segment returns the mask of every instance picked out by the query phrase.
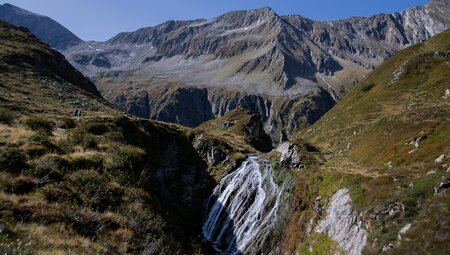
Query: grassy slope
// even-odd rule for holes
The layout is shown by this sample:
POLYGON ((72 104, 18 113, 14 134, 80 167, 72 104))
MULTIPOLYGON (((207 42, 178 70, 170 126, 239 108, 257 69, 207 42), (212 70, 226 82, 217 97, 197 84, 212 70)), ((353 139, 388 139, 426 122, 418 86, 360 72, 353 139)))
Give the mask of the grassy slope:
MULTIPOLYGON (((370 213, 379 212, 396 201, 405 205, 405 211, 397 217, 376 220, 368 219, 369 241, 365 253, 379 253, 384 245, 391 243, 396 247, 391 253, 421 253, 444 254, 449 252, 450 230, 449 226, 450 199, 448 195, 433 196, 433 188, 439 185, 441 178, 450 176, 441 165, 433 161, 442 154, 450 155, 450 98, 443 98, 445 89, 450 89, 450 29, 428 41, 408 48, 389 59, 368 76, 366 80, 356 87, 329 112, 307 130, 301 131, 299 137, 318 146, 328 152, 330 159, 316 173, 304 172, 309 184, 322 195, 329 198, 339 187, 345 186, 351 189, 354 206, 363 213, 365 219, 369 218, 370 213), (419 148, 413 152, 414 146, 407 144, 423 130, 427 138, 419 143, 419 148), (397 232, 408 223, 412 223, 412 227, 401 241, 397 241, 397 232), (394 79, 393 73, 403 68, 399 79, 394 79), (426 174, 434 169, 436 173, 426 174)), ((450 164, 448 158, 443 164, 450 164)))
POLYGON ((215 182, 209 175, 203 162, 192 146, 192 131, 173 125, 124 117, 105 101, 90 87, 91 83, 78 75, 76 70, 66 65, 63 58, 24 30, 0 22, 0 231, 0 252, 10 254, 67 254, 132 254, 146 252, 173 254, 200 249, 199 244, 200 227, 202 206, 215 182), (75 108, 82 109, 83 118, 78 120, 70 116, 75 108))

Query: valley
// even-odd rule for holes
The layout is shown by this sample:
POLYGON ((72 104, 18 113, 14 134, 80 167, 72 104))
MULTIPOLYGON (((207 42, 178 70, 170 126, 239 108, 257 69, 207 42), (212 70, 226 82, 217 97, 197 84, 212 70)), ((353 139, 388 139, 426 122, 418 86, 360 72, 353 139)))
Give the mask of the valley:
POLYGON ((280 16, 269 8, 231 12, 215 18, 186 21, 169 21, 160 25, 122 33, 104 42, 83 41, 55 21, 8 4, 0 7, 0 31, 0 253, 7 254, 417 254, 448 254, 450 250, 450 38, 449 1, 433 0, 427 4, 398 13, 331 21, 315 21, 296 15, 280 16))

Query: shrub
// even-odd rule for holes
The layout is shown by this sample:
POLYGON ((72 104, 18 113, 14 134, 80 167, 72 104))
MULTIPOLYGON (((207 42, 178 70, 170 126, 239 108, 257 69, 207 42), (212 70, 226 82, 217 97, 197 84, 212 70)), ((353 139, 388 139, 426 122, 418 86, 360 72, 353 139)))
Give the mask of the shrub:
POLYGON ((90 123, 86 123, 83 127, 84 130, 89 133, 96 135, 102 135, 108 132, 109 131, 109 127, 106 125, 102 123, 96 122, 92 122, 90 123))
POLYGON ((94 210, 104 211, 110 208, 110 207, 119 205, 119 202, 123 193, 121 189, 114 186, 109 183, 106 177, 94 170, 81 170, 71 174, 68 179, 70 186, 75 189, 78 193, 84 205, 94 210))
POLYGON ((111 156, 107 159, 105 163, 105 167, 109 170, 116 170, 127 169, 131 170, 143 165, 144 162, 143 157, 146 155, 143 149, 137 147, 126 145, 116 148, 116 149, 111 156))
POLYGON ((72 118, 66 117, 64 118, 62 118, 58 123, 58 128, 67 129, 72 129, 76 127, 76 123, 72 118))
POLYGON ((52 132, 54 125, 53 123, 43 118, 39 117, 32 117, 34 118, 27 119, 25 122, 25 126, 30 129, 34 131, 43 132, 41 133, 49 134, 52 132))
POLYGON ((67 161, 60 157, 55 155, 47 155, 34 161, 34 168, 29 172, 35 177, 43 179, 42 181, 61 181, 64 175, 64 173, 68 165, 67 161))
POLYGON ((93 150, 98 149, 98 145, 94 138, 92 137, 90 137, 86 139, 85 140, 82 145, 85 150, 93 150))
POLYGON ((27 168, 27 166, 26 162, 27 158, 25 154, 22 149, 16 148, 10 148, 6 147, 8 148, 3 148, 0 152, 0 169, 11 171, 19 171, 23 170, 27 168))
POLYGON ((126 141, 122 133, 115 131, 111 131, 113 132, 107 132, 102 136, 108 140, 120 143, 126 143, 126 141))
POLYGON ((65 186, 59 185, 55 185, 49 184, 44 187, 43 190, 44 195, 47 201, 51 203, 56 202, 64 202, 69 203, 82 204, 82 200, 69 188, 65 186))
POLYGON ((80 145, 85 149, 98 149, 98 147, 95 136, 83 130, 75 130, 69 134, 69 140, 72 144, 76 145, 80 145))
POLYGON ((93 169, 101 171, 103 168, 103 159, 102 155, 94 153, 78 153, 70 156, 70 158, 68 162, 68 169, 72 171, 74 171, 82 169, 93 169))
POLYGON ((11 124, 14 118, 13 114, 9 111, 5 109, 0 109, 0 123, 7 124, 11 124))
POLYGON ((366 93, 370 91, 375 85, 376 84, 370 83, 368 84, 366 84, 362 86, 361 91, 364 93, 366 93))
POLYGON ((5 185, 5 191, 10 193, 19 194, 25 194, 33 191, 36 187, 36 182, 31 178, 27 176, 18 176, 20 177, 13 178, 10 182, 5 185))

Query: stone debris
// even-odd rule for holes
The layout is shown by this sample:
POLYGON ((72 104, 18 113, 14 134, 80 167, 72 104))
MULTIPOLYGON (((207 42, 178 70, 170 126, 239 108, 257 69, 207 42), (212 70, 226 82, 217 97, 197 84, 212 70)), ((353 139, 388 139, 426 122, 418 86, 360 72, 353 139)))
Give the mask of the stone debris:
POLYGON ((444 92, 443 100, 444 99, 450 98, 450 89, 446 89, 444 92))
POLYGON ((450 188, 450 182, 446 177, 442 177, 441 182, 439 186, 434 188, 434 191, 435 195, 441 194, 446 191, 450 188))
POLYGON ((443 163, 447 158, 448 157, 444 154, 435 159, 435 162, 439 164, 443 163))
POLYGON ((394 245, 391 243, 388 244, 383 246, 382 251, 382 252, 386 252, 394 248, 394 245))
POLYGON ((223 129, 227 129, 232 126, 236 124, 238 122, 235 120, 233 121, 224 121, 221 123, 220 124, 220 128, 223 129))
POLYGON ((403 65, 399 66, 393 73, 393 78, 389 83, 388 85, 392 85, 398 82, 401 77, 405 72, 406 71, 403 65))
POLYGON ((428 173, 427 171, 427 175, 434 174, 437 172, 437 171, 433 169, 434 170, 430 170, 428 173))
POLYGON ((406 225, 399 231, 398 236, 398 240, 402 240, 402 235, 406 234, 407 231, 411 228, 412 224, 410 223, 406 225))
MULTIPOLYGON (((419 142, 423 141, 423 140, 427 139, 427 135, 424 131, 420 131, 418 135, 414 136, 415 137, 411 140, 410 140, 408 144, 412 145, 416 148, 414 149, 418 149, 420 146, 419 142)), ((414 151, 409 152, 411 153, 414 151)))
POLYGON ((336 241, 346 254, 351 255, 357 255, 361 254, 364 247, 366 245, 367 233, 363 228, 363 222, 358 219, 356 210, 355 212, 351 205, 351 198, 347 187, 339 190, 333 195, 332 200, 325 219, 320 222, 315 231, 319 233, 325 233, 332 239, 336 241))

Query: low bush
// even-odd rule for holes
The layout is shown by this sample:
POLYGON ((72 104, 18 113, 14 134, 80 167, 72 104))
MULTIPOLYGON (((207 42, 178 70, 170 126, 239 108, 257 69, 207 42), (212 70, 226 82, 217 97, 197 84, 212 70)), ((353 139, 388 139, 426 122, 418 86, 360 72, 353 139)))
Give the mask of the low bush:
POLYGON ((24 124, 25 124, 26 127, 34 131, 43 132, 41 133, 49 134, 51 133, 54 127, 54 123, 51 122, 43 118, 39 117, 32 117, 34 118, 27 119, 24 124))
POLYGON ((58 128, 67 129, 72 129, 76 127, 76 123, 72 118, 66 117, 67 118, 62 118, 62 119, 58 121, 58 125, 57 126, 58 128))
POLYGON ((27 159, 26 155, 23 150, 19 149, 20 148, 8 147, 3 147, 1 151, 0 152, 0 169, 2 170, 6 170, 12 172, 16 172, 21 171, 27 168, 27 164, 26 163, 27 159))
POLYGON ((18 177, 11 179, 5 186, 5 191, 10 193, 19 194, 26 194, 31 192, 35 189, 37 185, 35 181, 30 177, 26 176, 18 176, 18 177))
POLYGON ((68 166, 69 165, 67 161, 59 156, 55 155, 46 155, 33 162, 34 168, 30 170, 30 174, 40 179, 44 182, 49 181, 61 181, 68 166))
POLYGON ((100 171, 102 171, 103 167, 103 158, 101 154, 91 153, 77 153, 69 156, 68 161, 68 169, 72 171, 75 171, 81 169, 92 169, 100 171))
POLYGON ((84 205, 94 210, 102 211, 102 212, 112 207, 119 205, 119 202, 123 193, 120 188, 118 188, 114 185, 110 185, 109 180, 98 172, 94 170, 81 170, 71 174, 68 178, 68 184, 76 190, 84 205))
POLYGON ((11 124, 14 118, 13 114, 9 111, 5 109, 0 109, 0 123, 7 124, 7 125, 11 124))
POLYGON ((91 122, 86 124, 82 127, 82 128, 87 132, 91 134, 98 135, 102 135, 110 131, 108 126, 102 123, 96 122, 91 122))

